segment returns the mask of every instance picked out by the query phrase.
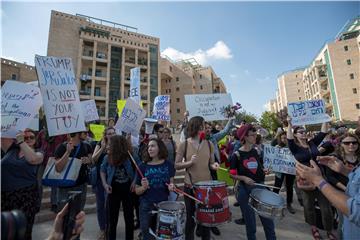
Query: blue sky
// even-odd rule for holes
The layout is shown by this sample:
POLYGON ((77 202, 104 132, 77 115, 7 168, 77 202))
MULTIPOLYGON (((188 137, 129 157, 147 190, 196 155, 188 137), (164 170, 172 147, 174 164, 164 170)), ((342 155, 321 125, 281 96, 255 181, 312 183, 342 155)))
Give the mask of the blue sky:
POLYGON ((132 26, 137 27, 138 32, 159 37, 161 51, 174 58, 179 57, 195 56, 198 61, 206 65, 211 65, 215 71, 223 80, 234 101, 240 102, 246 110, 259 116, 264 110, 264 105, 269 99, 274 98, 277 84, 277 76, 283 72, 289 70, 309 64, 326 41, 331 41, 348 20, 358 16, 360 7, 358 2, 229 2, 225 3, 217 2, 175 2, 171 3, 159 2, 146 3, 142 2, 76 3, 56 3, 2 2, 1 10, 2 26, 2 56, 33 65, 34 54, 46 55, 51 10, 61 11, 72 14, 78 13, 132 26))

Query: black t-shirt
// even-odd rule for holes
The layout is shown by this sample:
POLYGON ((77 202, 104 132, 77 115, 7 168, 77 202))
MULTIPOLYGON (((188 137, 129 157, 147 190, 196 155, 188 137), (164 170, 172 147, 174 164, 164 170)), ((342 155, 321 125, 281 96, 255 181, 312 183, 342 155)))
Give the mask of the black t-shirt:
POLYGON ((257 152, 256 149, 252 148, 249 152, 245 152, 240 150, 237 151, 232 154, 230 161, 231 162, 230 169, 236 169, 237 171, 237 175, 245 176, 250 178, 259 183, 264 182, 265 176, 262 163, 260 161, 260 157, 257 152), (237 155, 236 152, 240 153, 240 159, 237 155))
POLYGON ((112 184, 121 184, 128 183, 130 181, 130 177, 129 177, 123 164, 120 165, 115 167, 115 172, 113 177, 112 184))
MULTIPOLYGON (((75 157, 79 159, 82 157, 86 157, 90 154, 92 154, 92 150, 91 146, 87 143, 82 141, 80 147, 79 151, 75 157)), ((83 184, 87 181, 88 175, 88 168, 87 164, 82 164, 79 174, 78 178, 76 181, 76 186, 83 184)), ((60 144, 55 151, 54 156, 58 159, 62 157, 66 151, 67 142, 60 144)), ((77 146, 75 146, 69 156, 69 158, 71 158, 75 155, 77 148, 77 146)))
POLYGON ((333 145, 330 141, 327 141, 323 143, 319 146, 325 149, 325 151, 321 153, 321 156, 326 156, 334 152, 335 151, 335 147, 333 145))

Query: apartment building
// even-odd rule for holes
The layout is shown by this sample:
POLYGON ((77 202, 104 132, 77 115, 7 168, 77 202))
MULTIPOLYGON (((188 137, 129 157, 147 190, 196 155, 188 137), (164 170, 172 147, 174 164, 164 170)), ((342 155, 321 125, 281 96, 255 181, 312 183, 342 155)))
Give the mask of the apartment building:
POLYGON ((309 65, 303 70, 301 74, 296 73, 292 75, 292 81, 286 81, 283 75, 278 80, 278 88, 276 93, 277 111, 279 111, 285 107, 289 101, 287 96, 293 96, 292 99, 301 98, 306 100, 315 99, 324 99, 327 113, 335 120, 345 120, 356 121, 360 115, 360 22, 360 17, 351 20, 346 24, 336 37, 334 41, 328 42, 323 46, 309 65), (286 89, 286 82, 293 86, 286 89), (295 88, 295 86, 303 87, 300 90, 295 88), (293 94, 304 94, 297 96, 293 94), (302 79, 297 79, 299 75, 302 79))
POLYGON ((51 17, 47 52, 48 56, 71 57, 73 61, 74 69, 81 100, 91 99, 95 99, 101 121, 116 116, 117 107, 115 102, 119 99, 125 99, 129 97, 130 79, 130 69, 136 67, 140 67, 141 77, 141 97, 145 109, 149 115, 155 97, 160 94, 161 84, 159 70, 159 61, 160 57, 159 50, 160 40, 158 38, 139 33, 137 28, 93 17, 78 14, 74 15, 56 11, 51 11, 51 17))
POLYGON ((23 82, 29 82, 38 80, 34 65, 33 67, 25 63, 22 63, 15 61, 3 58, 1 58, 1 86, 3 85, 6 80, 15 80, 23 82))
POLYGON ((186 110, 184 95, 193 94, 226 93, 226 89, 222 80, 216 74, 210 66, 204 67, 197 63, 195 59, 188 59, 176 62, 173 61, 163 56, 160 61, 161 83, 161 94, 166 95, 170 95, 171 99, 170 107, 171 119, 170 125, 174 127, 183 120, 183 115, 186 110))

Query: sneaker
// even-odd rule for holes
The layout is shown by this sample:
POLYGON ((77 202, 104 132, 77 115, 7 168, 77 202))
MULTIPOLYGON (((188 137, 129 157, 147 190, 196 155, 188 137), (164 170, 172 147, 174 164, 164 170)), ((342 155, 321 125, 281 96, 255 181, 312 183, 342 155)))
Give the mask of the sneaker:
POLYGON ((234 220, 235 223, 239 225, 245 225, 245 223, 244 218, 242 218, 234 220))
POLYGON ((232 205, 235 207, 239 207, 241 205, 237 202, 236 202, 232 205))
POLYGON ((213 233, 214 234, 217 236, 221 235, 220 234, 220 230, 216 227, 211 227, 211 230, 213 233))
POLYGON ((137 220, 135 220, 134 225, 134 230, 135 230, 139 229, 140 225, 139 221, 137 220))
POLYGON ((288 211, 292 214, 295 214, 296 210, 295 212, 295 209, 290 205, 287 206, 288 211))
POLYGON ((105 231, 100 231, 97 238, 99 240, 105 240, 105 231))

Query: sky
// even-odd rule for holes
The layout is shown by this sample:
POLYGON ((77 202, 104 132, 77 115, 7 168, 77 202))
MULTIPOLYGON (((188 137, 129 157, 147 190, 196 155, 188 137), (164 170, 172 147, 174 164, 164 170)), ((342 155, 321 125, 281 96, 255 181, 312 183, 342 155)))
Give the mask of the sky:
POLYGON ((359 15, 360 9, 360 2, 352 2, 100 2, 77 2, 52 3, 48 2, 13 2, 1 1, 1 8, 1 56, 33 65, 35 54, 46 55, 51 9, 72 14, 78 13, 119 23, 132 26, 138 28, 138 32, 160 38, 160 46, 161 54, 169 57, 174 60, 193 57, 204 66, 210 65, 223 81, 234 102, 240 102, 245 110, 259 116, 265 110, 264 106, 270 99, 274 98, 277 86, 277 77, 283 72, 308 65, 326 42, 332 41, 347 21, 359 15))

